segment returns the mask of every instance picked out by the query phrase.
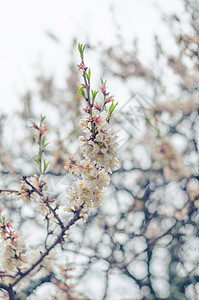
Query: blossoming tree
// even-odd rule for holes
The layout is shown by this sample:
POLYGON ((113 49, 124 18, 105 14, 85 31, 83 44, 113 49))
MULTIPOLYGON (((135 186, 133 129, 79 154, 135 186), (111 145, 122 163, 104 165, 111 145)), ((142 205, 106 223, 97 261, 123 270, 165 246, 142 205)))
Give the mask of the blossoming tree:
MULTIPOLYGON (((107 82, 101 82, 101 92, 104 99, 100 106, 96 101, 96 92, 90 90, 90 72, 85 65, 81 52, 81 61, 78 67, 83 75, 83 85, 76 92, 77 73, 72 70, 67 82, 71 95, 56 88, 52 78, 38 77, 39 92, 42 102, 53 107, 54 117, 59 108, 58 120, 61 125, 56 128, 48 118, 32 124, 36 140, 40 148, 35 160, 40 170, 37 174, 28 165, 22 164, 18 157, 19 153, 27 159, 31 158, 30 149, 36 151, 32 137, 28 141, 28 148, 24 142, 14 155, 6 149, 7 142, 1 149, 1 177, 6 193, 2 193, 2 237, 11 242, 10 251, 4 252, 4 246, 1 253, 9 259, 2 261, 2 282, 1 289, 5 296, 9 292, 11 297, 23 299, 34 297, 34 291, 37 298, 41 289, 56 287, 54 291, 47 290, 46 297, 57 299, 117 299, 197 299, 199 293, 198 288, 198 209, 199 205, 198 140, 199 133, 198 72, 198 32, 197 1, 185 1, 185 11, 181 16, 174 15, 167 19, 171 28, 175 28, 174 36, 176 53, 171 53, 172 47, 164 51, 164 43, 155 37, 156 59, 152 69, 140 59, 138 49, 126 50, 121 40, 119 45, 101 52, 103 72, 126 93, 129 100, 116 111, 113 119, 109 122, 114 107, 113 98, 107 94, 107 82), (75 141, 81 133, 77 125, 80 121, 85 135, 80 138, 82 145, 79 159, 71 157, 77 146, 75 141), (114 134, 109 128, 111 121, 120 139, 120 167, 114 170, 117 163, 117 146, 114 134), (96 210, 91 208, 99 206, 103 198, 103 190, 109 182, 109 174, 113 169, 106 195, 106 201, 96 210), (81 121, 81 98, 84 98, 86 119, 81 121), (57 242, 56 253, 51 250, 45 254, 55 241, 62 234, 61 240, 57 242), (25 173, 20 187, 15 183, 24 168, 25 173), (21 232, 26 238, 26 247, 14 228, 21 232), (12 249, 16 250, 15 265, 9 263, 13 253, 12 249), (5 215, 11 215, 13 226, 5 215), (67 203, 62 191, 66 192, 67 185, 67 203), (81 219, 87 222, 77 222, 73 218, 81 219), (75 223, 68 231, 69 222, 75 223), (30 266, 40 261, 31 271, 30 266), (175 87, 175 91, 169 89, 171 84, 175 87), (13 281, 20 279, 12 288, 13 281), (67 177, 66 170, 73 175, 67 177), (31 230, 34 226, 37 236, 31 230), (49 130, 43 125, 46 121, 49 130), (47 160, 53 162, 47 166, 47 160), (50 134, 56 132, 56 137, 50 134), (61 180, 55 181, 58 176, 61 180), (23 276, 28 269, 29 273, 23 276)), ((35 94, 28 92, 23 99, 24 109, 21 115, 26 121, 33 119, 35 94)), ((2 115, 2 123, 6 124, 2 115)))

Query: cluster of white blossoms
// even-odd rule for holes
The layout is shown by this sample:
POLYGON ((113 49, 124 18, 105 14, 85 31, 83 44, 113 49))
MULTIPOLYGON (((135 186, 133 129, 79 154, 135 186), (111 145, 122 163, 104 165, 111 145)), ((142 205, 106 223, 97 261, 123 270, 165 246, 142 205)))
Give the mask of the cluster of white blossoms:
POLYGON ((27 204, 36 199, 40 197, 39 196, 37 193, 38 192, 42 192, 47 189, 46 183, 44 180, 40 180, 38 176, 36 174, 28 179, 28 183, 30 184, 27 184, 27 182, 23 182, 20 186, 20 188, 18 194, 18 200, 20 199, 27 203, 27 204))
MULTIPOLYGON (((2 281, 6 284, 12 283, 18 276, 27 270, 31 268, 33 264, 37 262, 45 251, 45 249, 36 248, 36 249, 27 252, 23 237, 18 234, 13 228, 11 222, 6 222, 3 216, 0 222, 0 241, 1 245, 0 250, 0 274, 2 281)), ((22 283, 25 284, 29 284, 31 277, 35 274, 41 269, 48 273, 52 271, 56 252, 52 250, 48 255, 44 257, 38 265, 29 272, 28 276, 24 277, 22 283)))
POLYGON ((80 137, 80 140, 83 141, 83 145, 81 147, 82 152, 86 159, 88 159, 95 165, 99 168, 104 168, 105 171, 111 173, 113 169, 117 168, 118 162, 117 158, 118 152, 118 145, 116 141, 117 135, 112 132, 110 128, 110 124, 107 122, 108 116, 107 112, 105 111, 97 116, 93 117, 94 122, 89 121, 89 119, 80 123, 84 131, 89 130, 90 132, 92 124, 95 124, 95 128, 97 129, 97 133, 93 139, 87 139, 84 137, 80 137))
POLYGON ((24 252, 25 246, 25 244, 22 237, 20 237, 18 233, 12 229, 12 223, 8 222, 7 223, 3 217, 2 216, 2 220, 0 224, 0 238, 1 246, 0 250, 1 254, 0 256, 1 260, 0 259, 1 265, 1 272, 4 270, 5 273, 10 272, 16 272, 19 267, 27 260, 26 256, 24 252))
POLYGON ((81 136, 80 139, 83 143, 81 147, 82 154, 84 155, 85 159, 81 161, 77 161, 69 157, 68 164, 65 168, 74 174, 81 177, 81 179, 76 180, 69 196, 69 206, 74 205, 80 207, 83 203, 85 211, 93 207, 99 207, 103 202, 103 188, 108 186, 110 181, 109 173, 117 167, 118 163, 117 154, 118 156, 118 145, 116 141, 117 137, 111 130, 108 120, 108 113, 105 111, 101 113, 94 109, 93 116, 81 121, 80 124, 84 131, 90 134, 89 138, 81 136), (92 134, 92 128, 95 127, 95 135, 92 134))
POLYGON ((47 190, 47 186, 45 181, 44 180, 40 180, 38 176, 34 175, 21 184, 20 187, 18 194, 18 200, 22 199, 21 200, 28 204, 32 203, 36 204, 36 210, 38 210, 42 215, 46 217, 48 215, 49 218, 53 218, 53 215, 49 210, 46 204, 46 199, 43 194, 47 190))

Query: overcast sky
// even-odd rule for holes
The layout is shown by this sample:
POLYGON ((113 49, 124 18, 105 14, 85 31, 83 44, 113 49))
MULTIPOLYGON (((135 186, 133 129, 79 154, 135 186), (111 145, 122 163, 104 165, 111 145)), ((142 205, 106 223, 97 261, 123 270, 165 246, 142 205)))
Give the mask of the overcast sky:
POLYGON ((32 86, 35 77, 39 69, 46 74, 54 74, 60 82, 65 78, 65 73, 72 39, 76 37, 79 42, 85 42, 88 38, 93 45, 101 42, 107 46, 113 45, 116 40, 116 33, 114 19, 121 27, 121 31, 127 46, 132 44, 132 40, 137 37, 143 55, 149 60, 152 53, 153 35, 155 33, 159 35, 164 39, 169 39, 169 32, 167 26, 162 23, 160 13, 154 3, 158 3, 162 10, 167 13, 172 12, 180 12, 182 8, 181 0, 172 0, 168 1, 162 0, 155 1, 149 0, 83 0, 85 1, 77 0, 70 1, 64 0, 33 0, 1 1, 0 18, 0 35, 1 41, 0 54, 0 82, 1 92, 0 109, 2 105, 9 110, 9 106, 16 102, 17 97, 32 86), (45 32, 51 32, 58 38, 59 43, 53 42, 45 32), (114 8, 113 13, 111 13, 111 8, 114 8))

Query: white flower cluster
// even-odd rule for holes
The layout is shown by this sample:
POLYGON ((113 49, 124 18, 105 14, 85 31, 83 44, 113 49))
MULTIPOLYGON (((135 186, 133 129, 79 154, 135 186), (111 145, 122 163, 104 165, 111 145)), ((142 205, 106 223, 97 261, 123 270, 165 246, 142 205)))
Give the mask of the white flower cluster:
MULTIPOLYGON (((81 149, 86 159, 90 159, 91 162, 99 168, 104 168, 106 172, 110 172, 117 167, 118 162, 117 158, 118 150, 118 145, 116 141, 117 136, 109 129, 109 125, 110 126, 106 120, 107 118, 107 112, 103 111, 98 117, 94 117, 95 124, 97 128, 97 133, 94 139, 85 139, 83 136, 79 138, 84 142, 81 149)), ((83 127, 84 131, 87 129, 89 124, 86 126, 85 122, 81 122, 81 126, 83 127)), ((90 124, 91 127, 91 121, 90 124)))
POLYGON ((3 243, 2 242, 1 251, 1 265, 6 272, 11 271, 16 271, 21 265, 23 263, 26 261, 26 256, 23 252, 25 245, 21 239, 15 239, 15 243, 14 243, 9 239, 7 239, 7 241, 3 243))
POLYGON ((46 205, 44 200, 45 200, 40 194, 47 190, 47 186, 45 181, 44 180, 40 180, 38 176, 36 174, 28 179, 29 184, 28 184, 25 182, 20 185, 20 187, 18 195, 18 200, 20 199, 26 203, 28 204, 33 203, 37 204, 36 205, 36 209, 44 216, 48 215, 49 217, 53 217, 52 213, 51 215, 46 205))
MULTIPOLYGON (((38 261, 45 250, 41 248, 37 248, 37 249, 26 252, 25 244, 23 238, 19 237, 18 233, 12 230, 6 235, 1 231, 1 237, 0 242, 1 240, 0 257, 0 271, 2 275, 4 273, 3 282, 7 284, 12 283, 14 279, 16 279, 19 273, 19 271, 24 272, 33 266, 32 265, 38 261)), ((29 284, 31 277, 37 273, 41 269, 47 273, 52 272, 56 253, 55 249, 50 252, 47 256, 45 256, 42 260, 37 266, 30 271, 28 275, 24 277, 21 283, 25 285, 29 284)))
POLYGON ((90 134, 90 138, 80 137, 80 139, 83 143, 81 150, 85 158, 85 160, 78 162, 71 158, 68 160, 68 164, 65 168, 74 174, 83 177, 75 182, 69 198, 69 205, 80 207, 84 203, 84 210, 94 207, 99 207, 103 201, 103 188, 108 186, 110 181, 110 177, 108 173, 112 173, 112 170, 116 168, 118 163, 117 155, 118 153, 118 145, 116 141, 117 136, 110 130, 110 125, 107 121, 108 117, 108 113, 105 111, 100 113, 96 110, 91 118, 91 116, 85 120, 81 121, 80 124, 84 131, 90 134))
POLYGON ((10 222, 4 222, 1 224, 0 222, 0 238, 1 246, 0 250, 1 254, 0 256, 1 260, 0 259, 1 265, 1 272, 8 272, 13 273, 11 272, 16 272, 18 268, 20 268, 23 263, 26 262, 25 248, 25 244, 23 238, 19 236, 17 232, 13 230, 12 225, 10 222))
POLYGON ((18 199, 24 200, 23 201, 27 204, 34 200, 38 200, 40 198, 36 191, 41 192, 43 192, 47 187, 45 181, 41 180, 39 180, 39 178, 36 174, 28 179, 29 185, 26 183, 22 183, 20 186, 19 192, 18 195, 18 199), (32 185, 34 188, 34 189, 31 187, 32 185))
MULTIPOLYGON (((30 275, 32 275, 36 274, 38 270, 42 267, 43 269, 43 271, 47 272, 47 273, 52 271, 53 269, 55 259, 56 255, 56 250, 54 249, 50 251, 47 256, 45 256, 37 267, 33 269, 30 273, 30 275)), ((29 268, 39 260, 42 255, 45 251, 45 249, 41 248, 37 248, 35 249, 30 251, 28 254, 29 261, 28 262, 25 266, 26 269, 29 268)))

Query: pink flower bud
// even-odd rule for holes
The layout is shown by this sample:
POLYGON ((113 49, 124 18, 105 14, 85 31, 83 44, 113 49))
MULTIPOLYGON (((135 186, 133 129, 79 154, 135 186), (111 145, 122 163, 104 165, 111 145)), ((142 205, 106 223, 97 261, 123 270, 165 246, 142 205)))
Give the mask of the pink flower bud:
POLYGON ((100 88, 101 91, 105 96, 106 92, 106 88, 104 83, 100 88))
POLYGON ((43 125, 45 126, 39 128, 39 131, 41 135, 45 133, 48 129, 47 125, 43 125))
POLYGON ((29 127, 34 128, 37 130, 39 130, 39 128, 35 122, 33 121, 31 121, 32 125, 32 126, 29 127))
POLYGON ((104 104, 106 104, 112 101, 113 100, 113 96, 109 96, 111 97, 106 98, 104 102, 106 103, 104 104))

